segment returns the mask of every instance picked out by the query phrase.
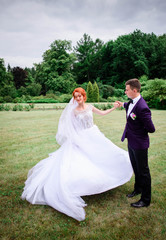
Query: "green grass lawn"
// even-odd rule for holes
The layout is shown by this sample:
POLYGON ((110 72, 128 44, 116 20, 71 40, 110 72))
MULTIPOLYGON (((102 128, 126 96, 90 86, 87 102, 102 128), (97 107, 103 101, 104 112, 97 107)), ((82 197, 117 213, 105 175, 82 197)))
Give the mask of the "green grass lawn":
MULTIPOLYGON (((83 197, 88 205, 85 209, 86 213, 86 221, 79 222, 55 210, 48 206, 32 205, 27 202, 20 199, 28 171, 32 167, 38 162, 45 158, 59 147, 55 139, 59 117, 62 111, 52 111, 46 110, 44 111, 16 112, 11 111, 7 112, 0 112, 0 186, 1 200, 0 218, 1 222, 0 229, 0 239, 8 240, 7 239, 28 240, 39 239, 43 240, 56 239, 102 240, 106 239, 111 240, 147 240, 151 239, 155 240, 166 239, 166 139, 165 135, 166 125, 166 111, 152 110, 153 121, 156 127, 156 133, 150 134, 151 142, 151 146, 149 150, 149 162, 152 178, 152 202, 149 208, 135 209, 130 207, 130 203, 139 199, 139 195, 133 199, 127 199, 125 195, 133 190, 134 176, 131 181, 120 187, 98 195, 83 197)), ((117 110, 105 116, 94 115, 94 120, 102 132, 117 145, 127 150, 127 142, 122 143, 120 140, 125 123, 125 112, 117 110)))

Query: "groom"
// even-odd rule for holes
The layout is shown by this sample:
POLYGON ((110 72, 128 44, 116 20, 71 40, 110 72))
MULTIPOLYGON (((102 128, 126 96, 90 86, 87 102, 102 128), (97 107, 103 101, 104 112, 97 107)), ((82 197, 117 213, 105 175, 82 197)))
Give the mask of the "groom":
POLYGON ((139 194, 141 194, 140 200, 136 202, 131 204, 132 207, 140 208, 149 206, 151 201, 151 178, 150 171, 148 165, 148 158, 149 138, 148 133, 152 133, 156 131, 153 123, 151 119, 151 112, 147 104, 140 94, 141 85, 138 79, 130 79, 125 83, 126 87, 125 94, 131 99, 128 103, 124 103, 117 101, 120 107, 124 107, 126 111, 126 124, 124 132, 121 141, 123 141, 126 137, 128 141, 128 148, 130 159, 133 169, 135 175, 135 179, 134 190, 133 192, 127 195, 127 197, 131 198, 139 194))

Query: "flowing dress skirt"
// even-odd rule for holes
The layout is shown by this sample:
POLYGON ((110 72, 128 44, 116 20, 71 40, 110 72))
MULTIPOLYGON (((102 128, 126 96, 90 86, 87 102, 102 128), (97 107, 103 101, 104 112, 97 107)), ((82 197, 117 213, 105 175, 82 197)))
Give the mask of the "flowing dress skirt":
POLYGON ((95 124, 93 127, 80 131, 79 138, 74 141, 67 141, 56 151, 50 154, 49 157, 41 161, 32 168, 29 172, 21 198, 26 200, 33 204, 37 204, 48 205, 65 214, 80 221, 85 220, 85 213, 84 208, 86 205, 81 196, 97 194, 112 189, 125 183, 130 180, 133 172, 129 158, 128 153, 114 144, 101 133, 95 124))

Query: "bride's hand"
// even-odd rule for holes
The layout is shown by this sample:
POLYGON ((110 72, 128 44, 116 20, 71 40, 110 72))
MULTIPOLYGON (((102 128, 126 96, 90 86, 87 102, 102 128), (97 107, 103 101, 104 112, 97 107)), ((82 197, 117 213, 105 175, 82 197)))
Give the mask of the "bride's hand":
POLYGON ((114 108, 118 108, 119 106, 120 105, 116 102, 112 105, 114 105, 114 108))

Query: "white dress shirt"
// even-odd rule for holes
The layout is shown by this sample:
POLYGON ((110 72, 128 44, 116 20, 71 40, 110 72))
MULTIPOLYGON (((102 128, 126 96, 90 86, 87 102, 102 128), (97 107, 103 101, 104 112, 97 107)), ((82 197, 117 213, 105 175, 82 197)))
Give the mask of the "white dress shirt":
POLYGON ((134 107, 141 97, 140 93, 139 96, 133 99, 133 103, 130 103, 128 109, 127 113, 127 117, 128 117, 134 107))

